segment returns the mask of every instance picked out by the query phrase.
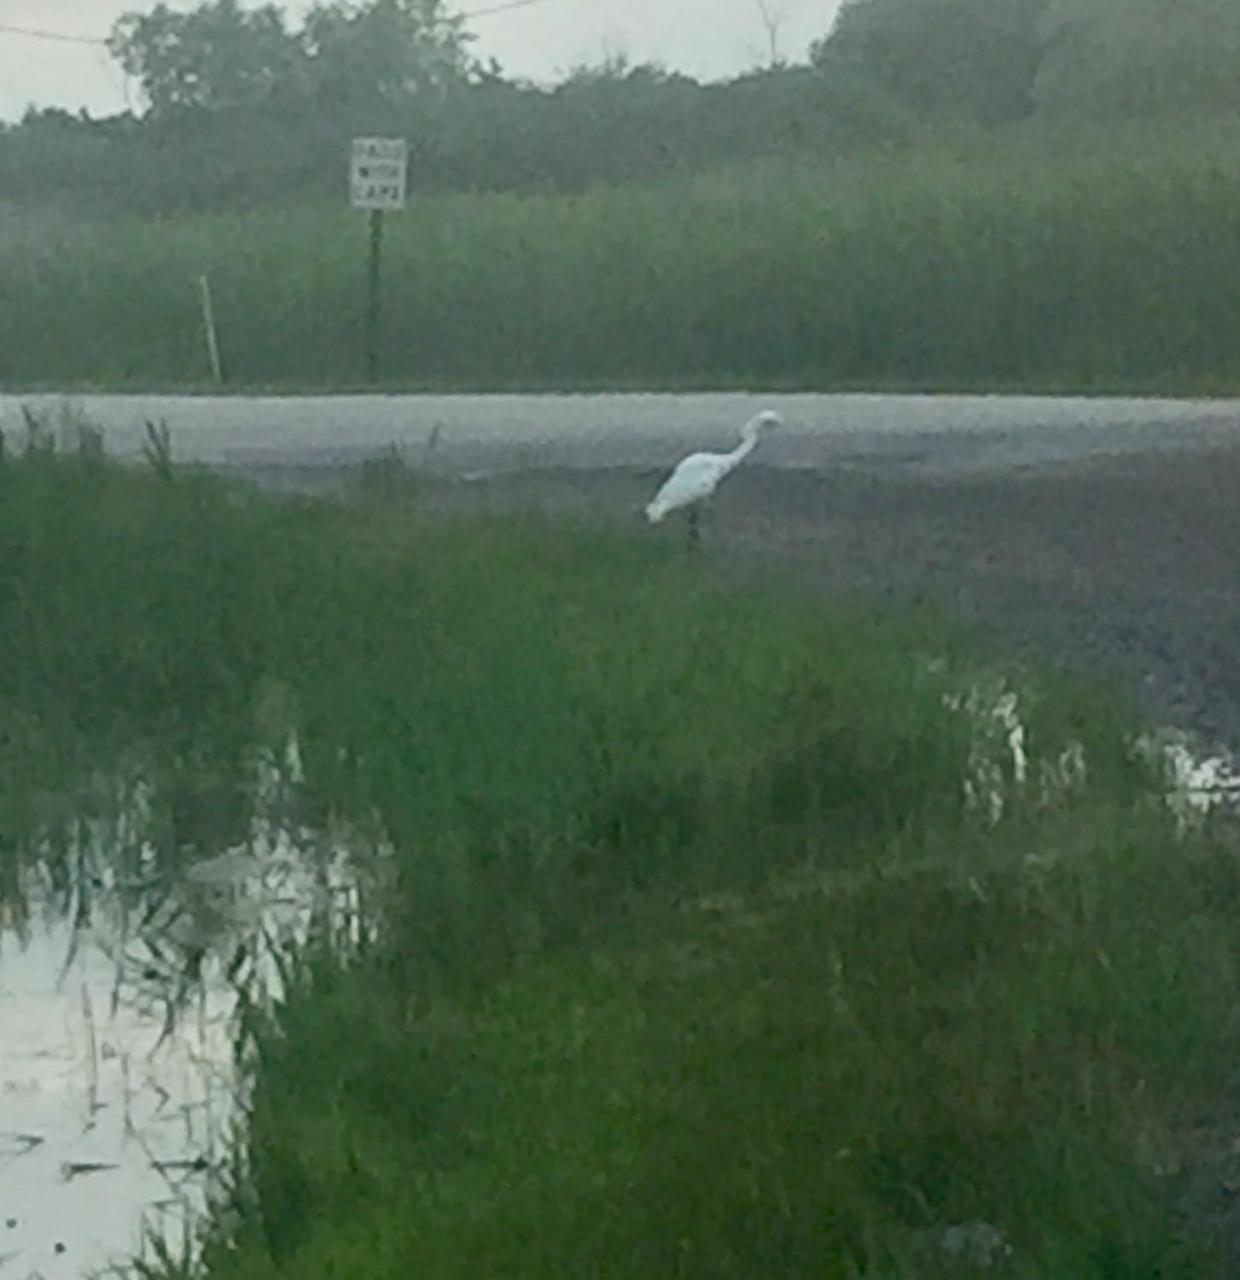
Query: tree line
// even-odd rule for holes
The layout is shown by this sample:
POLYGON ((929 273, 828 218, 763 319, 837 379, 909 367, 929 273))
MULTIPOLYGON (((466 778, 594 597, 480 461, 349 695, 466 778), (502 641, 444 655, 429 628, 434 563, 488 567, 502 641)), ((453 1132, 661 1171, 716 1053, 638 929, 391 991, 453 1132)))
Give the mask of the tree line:
POLYGON ((773 61, 727 82, 703 83, 670 69, 616 59, 574 71, 552 87, 524 82, 475 57, 468 28, 441 0, 324 0, 295 27, 273 3, 247 10, 235 0, 207 0, 186 14, 162 5, 121 18, 108 41, 111 54, 141 91, 144 108, 104 118, 33 107, 19 124, 0 128, 0 200, 153 213, 246 209, 287 201, 340 200, 347 141, 358 133, 407 136, 420 191, 577 191, 602 183, 644 181, 784 153, 829 157, 911 142, 942 128, 997 130, 1031 121, 1076 125, 1236 111, 1240 106, 1240 7, 1231 0, 850 0, 802 65, 773 61))

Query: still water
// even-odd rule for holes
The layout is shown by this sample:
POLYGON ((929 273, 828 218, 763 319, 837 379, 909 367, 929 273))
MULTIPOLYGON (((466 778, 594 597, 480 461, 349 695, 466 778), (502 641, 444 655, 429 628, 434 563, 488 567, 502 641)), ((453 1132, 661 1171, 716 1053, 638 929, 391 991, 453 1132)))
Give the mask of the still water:
POLYGON ((160 1247, 179 1259, 193 1254, 193 1229, 229 1160, 240 1112, 237 1024, 239 998, 266 1003, 280 999, 279 956, 324 924, 356 942, 361 926, 361 859, 338 841, 286 825, 270 804, 287 773, 260 766, 257 813, 245 844, 194 864, 169 883, 155 874, 137 886, 118 881, 107 839, 141 822, 141 805, 101 832, 96 828, 75 860, 91 895, 54 893, 46 876, 32 875, 25 886, 26 911, 0 913, 0 1280, 75 1280, 160 1247))
POLYGON ((177 1254, 183 1249, 190 1220, 203 1207, 207 1171, 221 1158, 232 1106, 231 998, 227 990, 205 988, 198 1003, 167 1032, 162 1014, 119 987, 116 958, 93 938, 81 939, 74 955, 73 927, 65 918, 40 912, 22 939, 10 932, 0 940, 0 1176, 0 1276, 71 1278, 141 1249, 144 1234, 155 1234, 177 1254))

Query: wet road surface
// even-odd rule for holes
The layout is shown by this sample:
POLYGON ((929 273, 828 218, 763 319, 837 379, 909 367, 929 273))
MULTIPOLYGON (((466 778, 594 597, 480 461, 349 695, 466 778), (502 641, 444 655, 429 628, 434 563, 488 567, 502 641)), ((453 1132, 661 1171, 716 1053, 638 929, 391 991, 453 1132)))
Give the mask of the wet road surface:
POLYGON ((19 405, 56 412, 65 402, 105 429, 109 451, 130 456, 141 453, 144 419, 167 421, 176 456, 183 461, 244 466, 263 464, 336 465, 355 461, 392 445, 425 457, 421 460, 442 473, 560 467, 583 469, 664 465, 692 448, 730 448, 743 421, 760 408, 775 407, 786 417, 786 428, 761 448, 764 464, 782 469, 813 469, 862 463, 913 473, 958 473, 1015 468, 1119 454, 1181 452, 1240 438, 1240 402, 1016 397, 806 395, 378 396, 260 398, 124 396, 15 396, 0 394, 0 429, 20 431, 19 405))

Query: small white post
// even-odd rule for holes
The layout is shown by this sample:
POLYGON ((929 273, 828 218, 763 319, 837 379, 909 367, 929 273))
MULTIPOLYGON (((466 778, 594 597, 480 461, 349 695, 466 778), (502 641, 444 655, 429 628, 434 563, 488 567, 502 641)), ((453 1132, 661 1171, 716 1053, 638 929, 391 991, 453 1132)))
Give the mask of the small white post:
POLYGON ((223 383, 223 374, 209 280, 205 274, 200 277, 198 282, 201 293, 204 327, 210 363, 214 380, 218 384, 223 383))

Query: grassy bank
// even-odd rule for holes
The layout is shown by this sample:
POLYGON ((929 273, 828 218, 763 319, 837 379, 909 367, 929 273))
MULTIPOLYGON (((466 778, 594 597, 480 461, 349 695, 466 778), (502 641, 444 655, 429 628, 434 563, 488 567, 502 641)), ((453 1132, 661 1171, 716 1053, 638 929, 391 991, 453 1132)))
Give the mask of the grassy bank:
MULTIPOLYGON (((389 219, 382 380, 389 385, 459 388, 737 385, 815 387, 897 386, 1211 392, 1240 385, 1232 281, 1237 271, 1240 126, 1218 122, 1088 140, 1013 135, 860 159, 829 170, 783 164, 647 188, 600 190, 575 198, 453 197, 414 200, 408 213, 389 219)), ((8 212, 0 240, 0 381, 10 385, 201 386, 207 370, 192 279, 205 272, 212 279, 228 374, 240 386, 338 387, 362 381, 365 219, 345 212, 86 224, 8 212)))
POLYGON ((1179 836, 1128 742, 1136 727, 1111 702, 1026 673, 1015 684, 1029 762, 1024 780, 998 718, 999 676, 946 626, 924 618, 887 619, 766 586, 724 588, 678 544, 525 517, 430 519, 392 494, 357 505, 279 502, 186 473, 163 478, 37 452, 0 468, 0 596, 7 660, 0 668, 0 855, 10 874, 103 795, 101 757, 146 778, 163 825, 155 856, 169 866, 217 851, 245 816, 248 754, 295 727, 304 754, 303 820, 383 836, 393 850, 374 941, 312 946, 294 963, 288 1002, 248 1026, 256 1050, 248 1131, 203 1249, 207 1276, 920 1277, 976 1274, 989 1239, 1013 1277, 1194 1277, 1225 1274, 1220 1242, 1203 1212, 1235 1057, 1240 868, 1222 833, 1179 836), (964 780, 1003 799, 1000 819, 968 802, 964 780))

